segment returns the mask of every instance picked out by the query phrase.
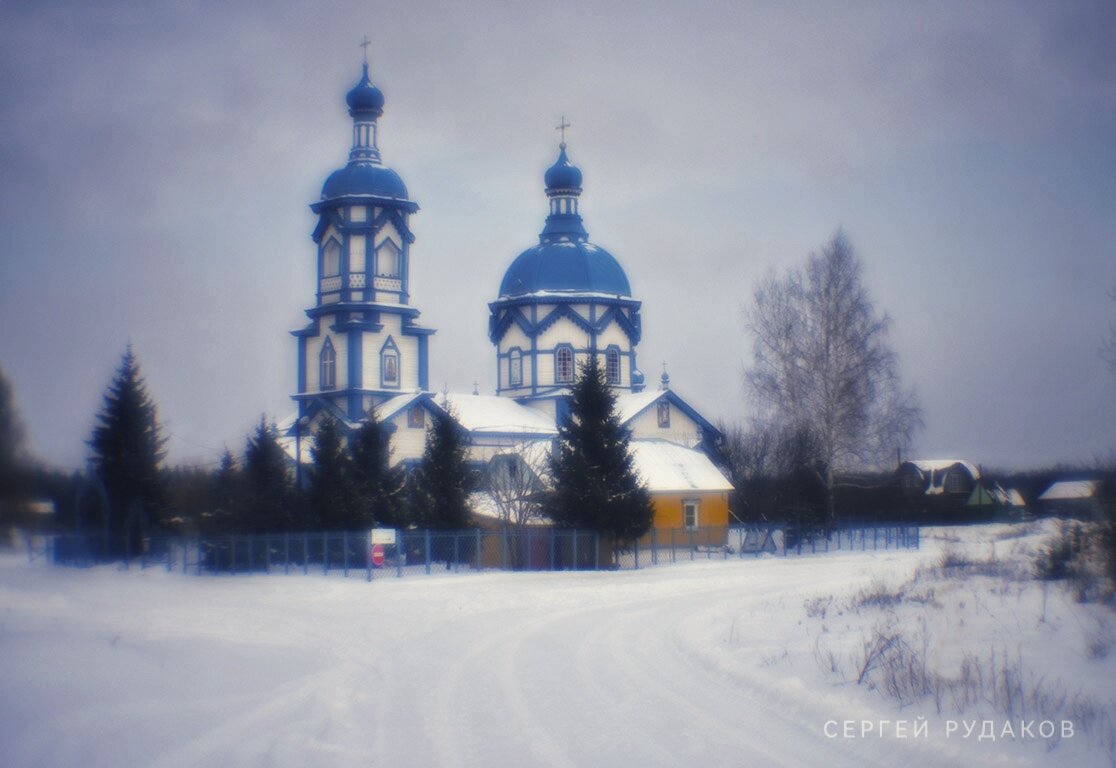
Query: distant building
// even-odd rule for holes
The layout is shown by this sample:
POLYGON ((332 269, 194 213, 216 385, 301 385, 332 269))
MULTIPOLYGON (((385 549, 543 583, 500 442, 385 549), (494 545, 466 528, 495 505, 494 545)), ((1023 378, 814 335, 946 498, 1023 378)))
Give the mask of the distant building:
POLYGON ((1065 480, 1052 483, 1037 499, 1037 505, 1041 514, 1068 517, 1074 517, 1085 520, 1103 520, 1106 516, 1106 507, 1103 493, 1104 485, 1101 480, 1089 479, 1087 480, 1065 480))
MULTIPOLYGON (((488 473, 493 462, 503 462, 502 471, 545 473, 545 456, 557 435, 556 423, 568 411, 568 399, 579 365, 595 354, 610 386, 616 391, 621 420, 632 432, 635 467, 652 491, 658 527, 726 526, 731 485, 712 460, 720 432, 674 391, 664 370, 658 391, 646 391, 644 375, 637 366, 637 347, 642 335, 639 300, 634 299, 626 273, 612 254, 589 241, 580 210, 583 173, 570 162, 564 140, 543 181, 549 210, 537 243, 513 258, 489 307, 488 334, 494 346, 497 395, 434 393, 429 390, 429 344, 435 330, 419 323, 420 311, 411 304, 412 215, 419 210, 398 173, 382 164, 378 122, 383 113, 384 95, 370 80, 366 63, 360 81, 345 96, 354 129, 348 164, 328 176, 319 199, 310 206, 319 219, 313 233, 317 272, 314 305, 306 310, 309 324, 292 332, 297 342, 297 412, 280 425, 284 446, 295 461, 307 462, 314 429, 327 414, 352 433, 370 413, 392 430, 393 462, 408 464, 419 461, 433 414, 450 412, 470 439, 469 457, 478 472, 488 473)), ((495 505, 477 499, 481 511, 491 516, 495 505)))

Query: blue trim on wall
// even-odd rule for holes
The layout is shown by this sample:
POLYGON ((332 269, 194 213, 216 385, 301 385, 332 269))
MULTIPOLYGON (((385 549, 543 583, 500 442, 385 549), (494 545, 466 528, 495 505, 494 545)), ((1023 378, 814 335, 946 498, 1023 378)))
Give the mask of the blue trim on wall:
POLYGON ((299 335, 297 338, 297 363, 298 367, 297 374, 297 393, 306 393, 307 383, 306 360, 306 335, 299 335))

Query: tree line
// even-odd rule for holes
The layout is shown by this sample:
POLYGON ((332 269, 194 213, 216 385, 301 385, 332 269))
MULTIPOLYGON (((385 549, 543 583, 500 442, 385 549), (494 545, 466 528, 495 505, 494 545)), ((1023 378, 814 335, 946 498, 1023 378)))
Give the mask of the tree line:
MULTIPOLYGON (((5 453, 0 455, 1 500, 45 494, 56 500, 56 528, 99 536, 107 543, 102 555, 111 558, 137 552, 144 538, 159 533, 214 535, 314 531, 357 531, 378 527, 456 530, 472 526, 470 494, 482 488, 498 496, 498 485, 468 463, 467 438, 450 408, 434 410, 422 457, 413 467, 392 462, 390 429, 369 412, 356 430, 346 436, 340 424, 328 415, 318 420, 306 465, 296 467, 282 446, 276 425, 263 417, 247 437, 241 455, 225 449, 216 469, 164 466, 166 440, 159 427, 156 404, 150 394, 134 351, 128 346, 106 390, 90 438, 87 470, 69 476, 37 469, 23 451, 23 430, 14 409, 9 386, 0 371, 0 425, 5 453)), ((567 416, 560 419, 557 449, 547 460, 548 488, 521 500, 560 526, 596 530, 621 545, 649 531, 653 515, 648 493, 633 471, 628 435, 616 413, 616 399, 595 359, 581 369, 567 416)))

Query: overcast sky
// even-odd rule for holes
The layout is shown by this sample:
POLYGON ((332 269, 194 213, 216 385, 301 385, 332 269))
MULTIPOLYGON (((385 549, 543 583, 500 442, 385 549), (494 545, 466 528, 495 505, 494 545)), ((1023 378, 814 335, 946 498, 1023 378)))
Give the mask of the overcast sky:
POLYGON ((752 350, 740 314, 766 272, 799 264, 842 226, 863 262, 876 305, 890 314, 905 382, 918 390, 926 418, 913 455, 1022 468, 1057 462, 1085 462, 1116 449, 1116 382, 1097 352, 1116 314, 1108 293, 1116 281, 1116 6, 1108 2, 807 3, 359 2, 348 3, 116 3, 0 2, 0 356, 36 454, 59 466, 80 466, 100 399, 129 340, 134 346, 168 436, 171 462, 214 463, 225 446, 238 452, 261 413, 280 419, 293 409, 296 328, 314 299, 313 203, 327 174, 346 162, 351 128, 342 97, 359 78, 362 35, 369 35, 372 78, 386 96, 380 143, 386 164, 399 171, 422 210, 413 218, 412 301, 437 333, 431 347, 431 384, 438 389, 494 391, 494 351, 487 337, 487 308, 511 259, 536 242, 546 211, 541 174, 557 155, 555 125, 566 116, 570 159, 585 173, 582 211, 591 239, 618 257, 644 310, 639 363, 654 386, 666 360, 674 388, 713 420, 743 421, 753 412, 740 381, 752 350))

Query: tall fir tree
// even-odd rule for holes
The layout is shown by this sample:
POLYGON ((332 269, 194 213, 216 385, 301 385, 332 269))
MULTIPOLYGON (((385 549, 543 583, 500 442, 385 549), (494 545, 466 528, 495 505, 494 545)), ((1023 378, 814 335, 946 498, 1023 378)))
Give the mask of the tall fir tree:
POLYGON ((312 462, 307 493, 308 511, 312 526, 329 531, 357 529, 355 496, 351 472, 351 463, 339 425, 333 418, 326 416, 320 421, 311 451, 312 462))
POLYGON ((607 383, 595 354, 580 366, 579 377, 572 390, 569 411, 558 421, 558 449, 550 461, 555 490, 546 503, 547 515, 559 526, 597 531, 621 548, 625 548, 650 530, 653 520, 653 510, 649 492, 636 475, 629 446, 630 434, 623 426, 615 408, 617 398, 607 383))
POLYGON ((287 457, 278 442, 278 434, 274 425, 268 423, 262 415, 260 422, 246 442, 244 465, 244 502, 241 506, 235 527, 239 533, 261 533, 305 528, 305 521, 297 512, 297 502, 287 465, 287 457))
POLYGON ((384 527, 402 527, 405 523, 403 497, 403 476, 401 471, 391 466, 390 432, 370 413, 357 432, 351 436, 349 446, 356 506, 355 518, 359 528, 384 527))
POLYGON ((468 527, 470 512, 467 498, 473 489, 472 475, 467 464, 466 437, 457 424, 451 408, 447 407, 446 412, 435 416, 426 436, 424 451, 420 466, 413 472, 410 497, 411 517, 414 524, 420 528, 451 530, 468 527))
POLYGON ((91 450, 90 468, 98 477, 107 495, 109 508, 106 529, 111 537, 109 555, 137 553, 144 533, 159 521, 164 499, 160 471, 165 440, 159 432, 156 406, 149 393, 130 343, 103 398, 102 408, 88 443, 91 450))

